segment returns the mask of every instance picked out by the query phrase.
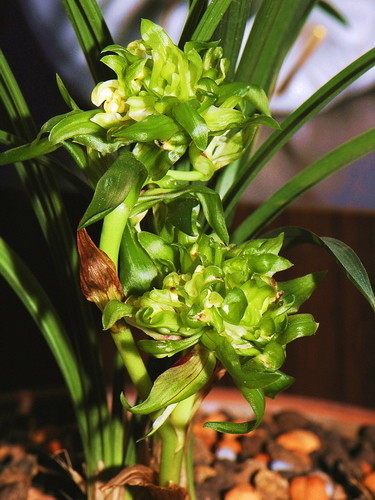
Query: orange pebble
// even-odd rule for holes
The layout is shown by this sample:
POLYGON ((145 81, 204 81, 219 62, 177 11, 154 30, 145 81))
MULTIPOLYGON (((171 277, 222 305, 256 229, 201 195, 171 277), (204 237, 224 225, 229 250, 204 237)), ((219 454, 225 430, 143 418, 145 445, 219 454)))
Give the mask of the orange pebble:
POLYGON ((236 486, 227 492, 224 497, 224 500, 261 500, 260 494, 249 484, 241 484, 236 486))
POLYGON ((363 461, 360 461, 360 466, 363 474, 366 475, 370 473, 372 469, 370 464, 365 460, 361 460, 363 461))
POLYGON ((47 436, 45 431, 44 429, 41 429, 34 431, 32 435, 32 440, 34 443, 39 445, 45 443, 46 439, 47 441, 47 436))
POLYGON ((295 477, 291 482, 290 487, 290 500, 329 500, 329 497, 327 493, 326 484, 325 480, 321 477, 317 476, 312 476, 308 477, 304 476, 295 477))
POLYGON ((230 449, 236 454, 240 453, 240 452, 242 448, 240 442, 232 435, 228 434, 224 434, 224 436, 222 440, 218 443, 217 448, 218 449, 222 448, 226 448, 230 449))
POLYGON ((270 456, 265 453, 259 453, 253 457, 253 459, 260 462, 265 464, 266 466, 270 461, 270 456))
POLYGON ((310 431, 302 429, 296 429, 282 434, 277 437, 276 442, 288 450, 300 453, 309 454, 321 448, 321 443, 319 437, 314 433, 310 431))
POLYGON ((372 493, 375 493, 375 471, 372 471, 365 476, 363 483, 372 493))

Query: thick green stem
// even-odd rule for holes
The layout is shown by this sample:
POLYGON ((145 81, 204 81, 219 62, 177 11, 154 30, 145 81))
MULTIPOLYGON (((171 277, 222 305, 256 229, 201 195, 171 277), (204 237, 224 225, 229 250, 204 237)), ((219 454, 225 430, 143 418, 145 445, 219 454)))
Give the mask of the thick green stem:
POLYGON ((128 195, 124 202, 117 207, 104 218, 101 234, 100 243, 100 247, 110 258, 118 268, 118 257, 123 233, 131 211, 139 196, 139 192, 132 190, 128 195))
POLYGON ((178 404, 165 424, 160 428, 159 432, 162 442, 162 446, 160 464, 159 482, 161 486, 167 486, 171 484, 180 485, 181 479, 181 472, 187 450, 186 441, 188 428, 195 411, 195 395, 194 395, 178 403, 178 404))
POLYGON ((118 350, 122 360, 132 382, 136 388, 138 393, 142 399, 146 399, 152 387, 152 383, 143 360, 136 345, 131 330, 123 323, 123 327, 115 329, 117 330, 112 332, 112 337, 118 350))
POLYGON ((182 443, 183 434, 178 430, 168 421, 167 421, 160 430, 159 433, 162 443, 160 462, 159 483, 162 486, 167 487, 173 484, 180 485, 181 472, 184 455, 184 449, 185 439, 182 443))
POLYGON ((186 447, 185 462, 185 466, 187 481, 187 488, 189 495, 190 500, 197 500, 194 477, 194 462, 193 458, 194 446, 194 437, 191 426, 188 431, 187 440, 188 438, 188 446, 186 447))

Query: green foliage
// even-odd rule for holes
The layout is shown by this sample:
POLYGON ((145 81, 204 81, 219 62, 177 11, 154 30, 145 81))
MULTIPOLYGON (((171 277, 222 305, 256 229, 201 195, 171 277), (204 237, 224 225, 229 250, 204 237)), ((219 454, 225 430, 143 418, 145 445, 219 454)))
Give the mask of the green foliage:
POLYGON ((293 265, 279 254, 290 245, 316 243, 330 253, 375 310, 375 299, 368 276, 356 254, 343 243, 328 237, 321 238, 302 228, 286 228, 258 237, 270 221, 301 194, 351 162, 374 150, 374 130, 363 133, 306 168, 269 198, 233 232, 226 226, 242 193, 276 152, 309 120, 346 87, 375 64, 375 50, 369 51, 333 78, 279 125, 271 116, 268 100, 282 63, 313 7, 318 4, 342 22, 342 17, 327 1, 263 0, 257 10, 243 53, 239 54, 247 19, 253 5, 247 0, 192 1, 179 46, 175 46, 163 28, 146 19, 141 21, 141 39, 123 47, 114 43, 95 0, 62 0, 96 83, 91 96, 95 108, 81 111, 58 76, 57 86, 69 111, 49 119, 37 133, 25 102, 4 56, 0 57, 0 90, 2 103, 13 128, 9 131, 0 131, 0 139, 8 148, 0 154, 0 165, 14 163, 31 200, 54 260, 57 287, 64 291, 69 305, 52 303, 35 277, 3 241, 0 246, 0 271, 24 303, 39 326, 62 371, 75 406, 87 462, 88 499, 95 499, 95 480, 99 465, 111 469, 136 463, 132 436, 126 436, 127 450, 123 450, 125 424, 115 383, 113 412, 108 407, 99 357, 98 335, 82 303, 77 281, 77 255, 55 176, 60 175, 91 199, 80 222, 78 243, 81 260, 81 280, 86 298, 97 302, 102 311, 102 327, 112 335, 120 360, 140 398, 132 407, 124 393, 120 401, 139 427, 143 421, 138 415, 149 415, 150 423, 143 430, 144 438, 152 436, 161 443, 160 485, 179 483, 188 426, 201 400, 224 368, 253 410, 254 419, 243 423, 209 422, 205 425, 222 432, 245 433, 260 425, 265 409, 265 397, 273 398, 294 381, 281 371, 289 342, 315 334, 318 325, 310 314, 297 312, 325 275, 319 272, 287 281, 276 281, 275 276, 293 265), (74 166, 69 169, 50 154, 62 146, 70 155, 74 166), (276 129, 259 148, 255 140, 258 128, 263 125, 276 129), (89 237, 86 228, 101 225, 98 247, 89 237), (156 375, 151 377, 147 359, 160 359, 156 375))

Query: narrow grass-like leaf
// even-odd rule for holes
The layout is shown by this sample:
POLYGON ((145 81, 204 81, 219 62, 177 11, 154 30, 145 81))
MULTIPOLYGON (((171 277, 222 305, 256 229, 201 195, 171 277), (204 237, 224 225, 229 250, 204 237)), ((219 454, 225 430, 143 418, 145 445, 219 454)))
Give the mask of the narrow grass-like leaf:
POLYGON ((112 38, 96 0, 62 0, 63 4, 81 47, 92 75, 95 82, 108 79, 109 75, 108 70, 104 65, 100 63, 100 53, 103 48, 113 43, 112 38))
MULTIPOLYGON (((84 440, 89 438, 84 409, 84 397, 81 377, 78 369, 79 365, 63 323, 45 291, 28 268, 18 256, 4 241, 0 238, 0 273, 18 296, 38 326, 52 352, 59 366, 67 385, 74 404, 82 435, 84 440)), ((87 440, 85 444, 86 450, 88 446, 87 440)))
POLYGON ((301 0, 297 2, 293 0, 263 0, 257 13, 247 42, 236 73, 236 80, 259 85, 269 94, 275 82, 283 60, 300 31, 307 17, 317 0, 301 0))
MULTIPOLYGON (((76 366, 81 375, 85 400, 81 411, 86 412, 87 432, 81 437, 88 447, 85 451, 89 473, 94 473, 99 459, 103 459, 103 438, 106 434, 107 409, 104 382, 100 376, 100 366, 99 355, 96 345, 96 332, 93 326, 92 319, 84 307, 77 276, 78 261, 69 221, 57 184, 54 174, 43 161, 32 160, 24 163, 18 162, 15 165, 23 186, 28 195, 48 246, 56 274, 56 282, 63 298, 60 304, 64 311, 69 310, 69 315, 63 316, 72 332, 78 331, 82 334, 77 338, 77 349, 80 353, 80 361, 76 366), (99 428, 103 429, 103 436, 92 431, 99 428), (86 369, 90 373, 90 377, 85 376, 86 369), (86 433, 90 434, 89 440, 86 433)), ((1 54, 0 59, 0 94, 12 127, 12 132, 24 140, 32 140, 37 134, 27 105, 7 63, 1 54)), ((107 445, 106 450, 112 451, 107 445)))
POLYGON ((305 192, 337 171, 353 162, 359 158, 375 150, 375 128, 364 133, 345 143, 303 170, 283 186, 264 203, 253 212, 233 233, 233 241, 237 242, 241 242, 255 235, 277 216, 291 203, 305 192))
POLYGON ((232 2, 234 0, 211 0, 213 1, 209 4, 192 35, 191 39, 194 40, 205 41, 209 41, 212 36, 222 17, 232 2))
POLYGON ((346 17, 344 16, 340 10, 336 8, 337 7, 327 0, 319 0, 318 5, 320 8, 339 22, 344 25, 348 25, 348 21, 346 17))
POLYGON ((11 123, 16 126, 15 131, 19 136, 30 141, 36 136, 36 129, 32 119, 26 102, 10 68, 2 51, 0 51, 0 98, 9 117, 11 123))
POLYGON ((244 33, 252 5, 252 0, 238 0, 232 2, 222 18, 214 34, 213 38, 216 40, 220 40, 220 45, 223 49, 224 57, 228 59, 230 63, 226 78, 228 82, 233 79, 234 75, 238 56, 242 43, 244 33))
MULTIPOLYGON (((66 166, 66 164, 55 158, 45 156, 41 156, 38 160, 39 163, 51 169, 55 169, 58 173, 63 178, 74 188, 81 194, 89 199, 92 194, 92 189, 79 177, 76 174, 72 169, 66 166)), ((75 151, 77 153, 71 152, 71 156, 76 159, 76 163, 84 170, 85 154, 81 148, 75 144, 71 143, 67 145, 64 144, 67 148, 75 151)), ((0 143, 5 145, 10 148, 15 145, 21 142, 19 138, 13 134, 2 130, 0 130, 0 143)), ((0 153, 0 164, 2 164, 2 158, 8 163, 5 159, 6 155, 3 157, 0 153)), ((16 159, 8 162, 11 163, 15 163, 16 159)))
POLYGON ((271 135, 254 154, 249 160, 246 156, 242 158, 236 179, 229 188, 224 198, 223 203, 226 215, 230 215, 236 203, 247 187, 266 164, 281 148, 306 122, 312 118, 327 104, 354 81, 375 65, 375 49, 372 49, 345 68, 322 87, 286 119, 281 125, 281 129, 275 131, 271 135))
POLYGON ((186 42, 191 40, 194 32, 207 7, 207 0, 194 0, 190 2, 189 13, 184 25, 184 27, 180 39, 179 43, 179 47, 182 48, 186 42))
POLYGON ((344 243, 336 239, 328 237, 321 237, 320 239, 324 246, 326 248, 330 251, 342 268, 348 277, 367 300, 375 312, 375 297, 367 272, 358 257, 350 247, 344 243))
POLYGON ((64 101, 70 109, 75 110, 79 110, 80 108, 79 107, 69 93, 64 83, 59 75, 57 73, 56 78, 57 85, 60 93, 60 94, 64 101))

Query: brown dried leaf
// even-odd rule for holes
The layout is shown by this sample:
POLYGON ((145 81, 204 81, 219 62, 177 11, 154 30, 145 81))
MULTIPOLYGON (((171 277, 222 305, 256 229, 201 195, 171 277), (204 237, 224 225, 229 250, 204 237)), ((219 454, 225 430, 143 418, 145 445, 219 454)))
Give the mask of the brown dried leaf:
POLYGON ((123 300, 124 296, 122 287, 118 277, 115 264, 106 254, 96 246, 88 234, 85 228, 77 232, 77 245, 80 258, 80 278, 82 291, 87 300, 94 302, 102 311, 109 300, 123 300))
POLYGON ((151 500, 187 500, 188 496, 186 490, 179 486, 173 484, 169 487, 161 487, 156 484, 157 477, 155 471, 149 467, 138 464, 124 469, 100 489, 105 490, 115 487, 127 485, 144 489, 143 498, 151 500))
POLYGON ((107 483, 102 489, 110 488, 116 486, 128 485, 137 486, 143 486, 155 483, 156 479, 156 475, 154 471, 149 467, 139 464, 127 467, 124 469, 107 483))

